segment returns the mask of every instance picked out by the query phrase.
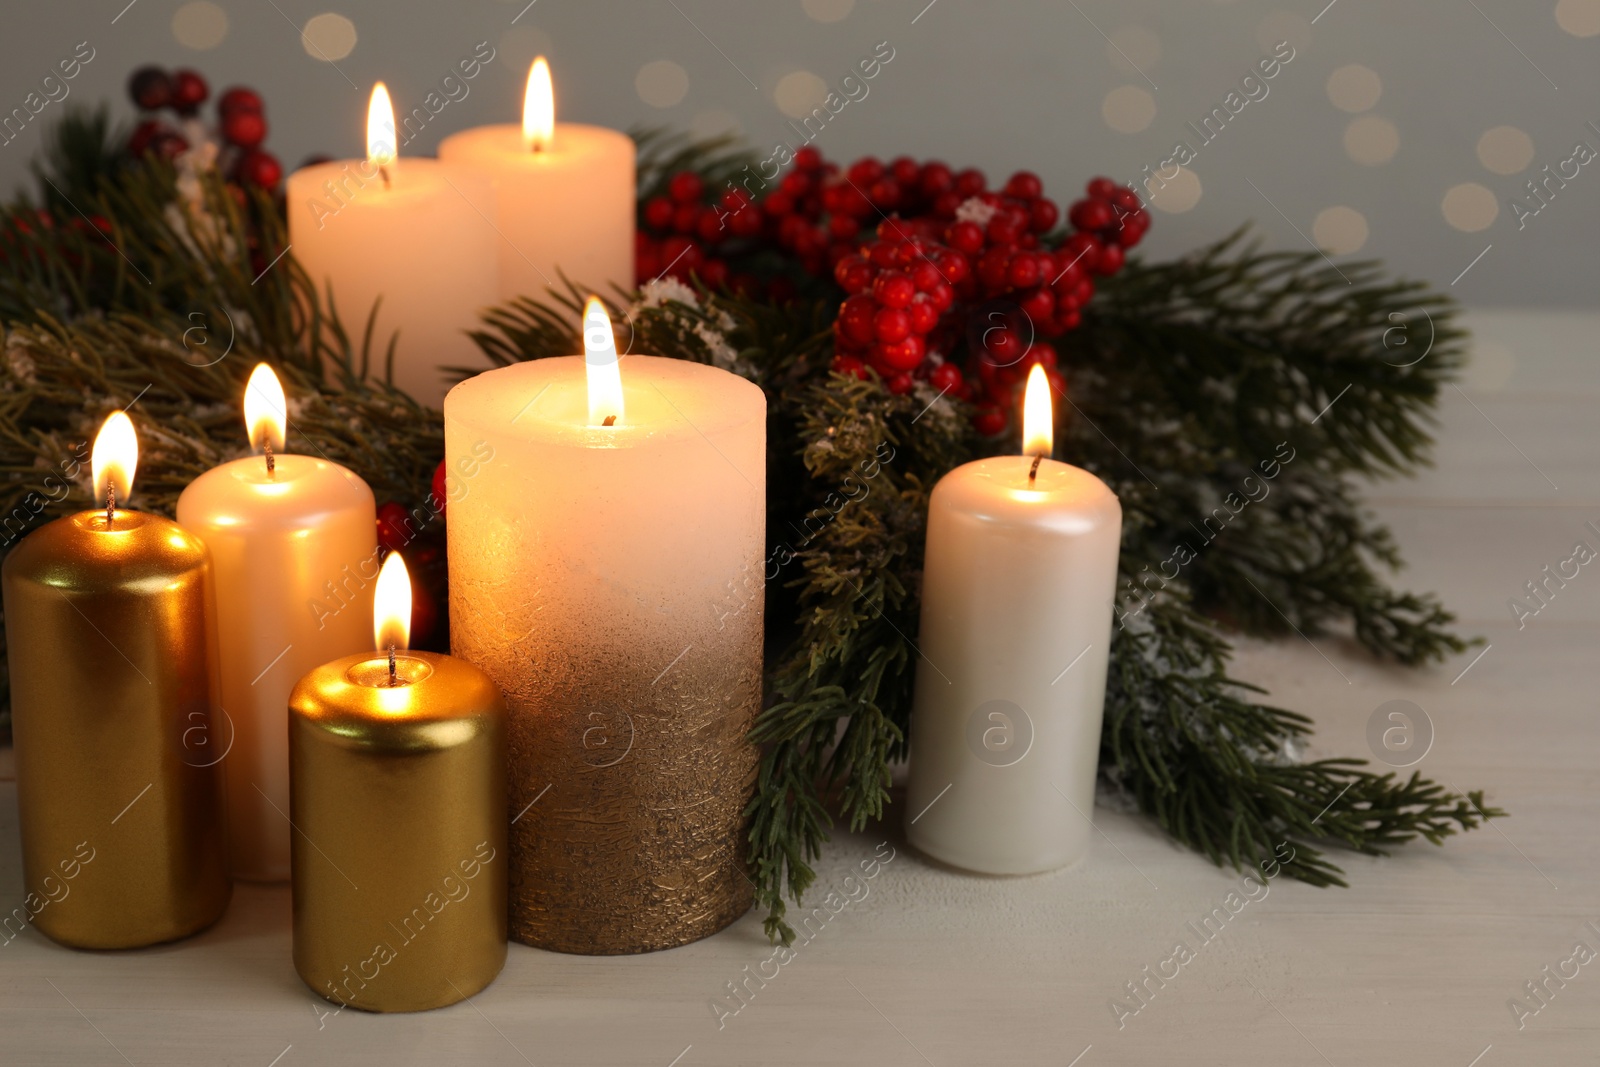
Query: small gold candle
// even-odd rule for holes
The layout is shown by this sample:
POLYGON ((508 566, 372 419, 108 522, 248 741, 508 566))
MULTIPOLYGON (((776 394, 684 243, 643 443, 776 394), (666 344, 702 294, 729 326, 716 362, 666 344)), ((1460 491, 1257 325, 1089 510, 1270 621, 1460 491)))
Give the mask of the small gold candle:
POLYGON ((392 552, 380 572, 375 593, 377 654, 360 654, 333 661, 308 673, 296 684, 289 703, 290 798, 292 821, 293 953, 296 970, 313 991, 341 1005, 377 1012, 418 1011, 449 1005, 477 992, 493 981, 505 962, 507 930, 506 712, 500 694, 486 675, 463 661, 444 655, 406 651, 411 604, 409 580, 401 556, 392 552))
POLYGON ((2 571, 27 912, 40 932, 67 946, 96 949, 134 948, 188 936, 217 921, 230 899, 219 761, 228 743, 226 727, 212 720, 217 683, 211 561, 203 544, 176 523, 125 508, 137 462, 137 438, 125 412, 109 417, 95 442, 92 459, 96 497, 108 505, 51 522, 28 536, 7 558, 2 571))

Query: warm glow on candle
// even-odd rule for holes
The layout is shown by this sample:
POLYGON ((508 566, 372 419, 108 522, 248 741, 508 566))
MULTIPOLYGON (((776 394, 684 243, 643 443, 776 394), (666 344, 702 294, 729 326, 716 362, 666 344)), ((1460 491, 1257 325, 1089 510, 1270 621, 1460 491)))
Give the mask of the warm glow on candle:
POLYGON ((393 168, 397 160, 397 141, 394 109, 386 86, 380 82, 375 85, 370 99, 367 123, 367 159, 370 166, 377 168, 393 168))
POLYGON ((376 645, 379 650, 408 648, 412 605, 412 592, 407 569, 399 552, 391 552, 382 567, 375 588, 374 613, 374 632, 376 645))
POLYGON ((526 86, 522 126, 524 142, 530 151, 542 151, 550 147, 555 126, 553 88, 549 66, 544 56, 539 56, 533 63, 526 86))
POLYGON ((1031 370, 1025 387, 1022 423, 1022 451, 1024 455, 1049 456, 1053 445, 1053 413, 1049 382, 1043 367, 1035 363, 1031 370))
POLYGON ((591 296, 586 304, 583 327, 589 420, 591 426, 615 425, 621 421, 624 409, 619 363, 611 321, 599 298, 591 296))
POLYGON ((133 424, 124 411, 117 411, 107 418, 95 440, 92 451, 91 462, 95 496, 98 504, 108 499, 108 491, 114 487, 116 504, 123 507, 131 495, 131 487, 138 460, 138 442, 133 424))
POLYGON ((249 441, 252 449, 259 452, 269 448, 280 453, 285 447, 287 414, 285 394, 277 376, 266 363, 256 365, 248 381, 245 392, 243 406, 249 441))

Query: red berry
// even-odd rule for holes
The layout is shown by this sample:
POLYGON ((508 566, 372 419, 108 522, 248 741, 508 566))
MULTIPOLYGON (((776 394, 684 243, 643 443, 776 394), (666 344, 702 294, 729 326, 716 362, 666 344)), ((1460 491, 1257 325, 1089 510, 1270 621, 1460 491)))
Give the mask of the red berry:
POLYGON ((1113 204, 1125 211, 1133 211, 1141 209, 1143 205, 1141 200, 1136 191, 1129 187, 1117 187, 1110 198, 1113 204))
POLYGON ((964 379, 960 370, 954 363, 944 362, 933 368, 929 376, 930 384, 943 393, 955 392, 959 394, 964 384, 964 379))
POLYGON ((761 234, 764 225, 762 213, 759 209, 747 204, 736 210, 724 220, 734 236, 749 238, 761 234))
POLYGON ((936 218, 949 219, 953 218, 965 198, 952 189, 936 194, 933 202, 932 213, 936 218))
POLYGON ((852 164, 846 172, 848 180, 860 189, 864 190, 883 175, 885 169, 882 163, 875 158, 869 156, 861 159, 852 164))
POLYGON ((847 293, 852 295, 863 292, 871 285, 876 268, 864 257, 855 255, 840 260, 834 267, 834 279, 847 293))
POLYGON ((911 372, 901 372, 890 377, 886 383, 886 388, 891 394, 902 395, 910 393, 916 384, 911 372))
POLYGON ((915 287, 919 292, 926 293, 945 279, 935 259, 919 257, 917 261, 911 265, 910 277, 915 287))
POLYGON ((397 551, 405 548, 412 538, 414 524, 408 511, 402 504, 391 501, 379 506, 377 510, 377 539, 379 547, 389 551, 397 551))
POLYGON ((922 170, 916 161, 907 156, 899 156, 890 162, 888 168, 895 181, 904 186, 914 186, 918 181, 922 170))
POLYGON ((955 292, 951 285, 941 282, 928 292, 929 301, 934 305, 937 311, 942 314, 954 304, 955 292))
POLYGON ((1059 220, 1060 212, 1056 204, 1052 200, 1041 198, 1032 203, 1030 210, 1030 219, 1029 228, 1036 233, 1047 233, 1053 229, 1059 220))
POLYGON ((1042 195, 1042 180, 1035 174, 1028 171, 1018 171, 1009 178, 1004 188, 1005 195, 1024 200, 1034 200, 1042 195))
POLYGON ((834 214, 829 219, 828 228, 831 235, 844 240, 854 239, 860 233, 860 223, 854 217, 844 214, 834 214))
POLYGON ((795 206, 794 199, 781 191, 780 189, 767 197, 762 203, 763 210, 770 217, 777 218, 792 214, 795 206))
POLYGON ((868 250, 869 257, 875 265, 884 268, 894 268, 897 264, 896 248, 893 243, 881 241, 870 246, 868 250))
MULTIPOLYGON (((186 138, 171 130, 162 130, 154 139, 150 148, 158 155, 164 159, 170 161, 189 149, 190 145, 186 138)), ((281 175, 281 167, 279 173, 281 175)))
POLYGON ((986 236, 991 243, 998 245, 1016 243, 1024 232, 1024 224, 1008 212, 997 212, 990 220, 986 228, 986 236))
POLYGON ((1053 345, 1045 342, 1036 342, 1029 349, 1020 362, 1018 369, 1025 373, 1035 364, 1041 365, 1048 370, 1056 369, 1058 362, 1057 352, 1053 345))
POLYGON ((654 278, 659 274, 664 264, 660 258, 655 242, 651 241, 646 235, 640 234, 644 241, 636 244, 635 257, 635 268, 636 280, 641 284, 654 278))
POLYGON ((1096 177, 1088 182, 1086 186, 1086 192, 1089 197, 1097 199, 1110 200, 1115 194, 1117 187, 1110 179, 1103 177, 1096 177))
POLYGON ((1101 248, 1101 242, 1092 235, 1085 233, 1075 233, 1062 245, 1062 251, 1066 253, 1069 261, 1086 270, 1093 270, 1097 262, 1101 248))
POLYGON ((219 111, 223 117, 236 111, 250 111, 261 112, 263 108, 262 98, 253 90, 242 87, 231 87, 222 94, 218 102, 219 111))
POLYGON ((265 138, 267 131, 267 126, 264 118, 260 112, 242 110, 225 114, 222 120, 220 131, 223 139, 236 146, 247 149, 259 146, 265 138))
POLYGON ((1019 253, 1011 258, 1007 274, 1008 285, 1016 289, 1025 289, 1034 286, 1040 281, 1038 264, 1030 253, 1019 253))
POLYGON ((846 340, 857 345, 866 345, 874 341, 876 337, 874 318, 879 309, 871 297, 863 294, 850 297, 843 302, 837 322, 839 331, 846 340))
POLYGON ((276 189, 282 177, 282 168, 275 156, 259 149, 250 149, 238 160, 237 173, 241 181, 269 190, 276 189))
POLYGON ((1081 321, 1081 313, 1075 309, 1061 312, 1057 320, 1058 325, 1061 332, 1067 332, 1077 328, 1081 321))
POLYGON ((979 260, 977 266, 977 275, 985 290, 994 293, 1002 292, 1008 284, 1011 254, 1006 248, 994 247, 985 252, 979 260))
POLYGON ((910 277, 898 270, 880 272, 873 282, 873 294, 880 303, 890 308, 901 309, 909 305, 916 292, 916 287, 910 277))
POLYGON ((954 185, 954 176, 949 166, 941 162, 931 161, 922 166, 918 182, 923 195, 931 197, 948 190, 952 190, 954 185))
POLYGON ((674 202, 681 204, 698 202, 704 190, 704 183, 699 175, 691 171, 685 171, 674 175, 668 183, 668 194, 674 202))
POLYGON ((920 365, 926 354, 926 342, 920 335, 910 334, 898 342, 878 346, 875 352, 880 360, 899 370, 914 370, 920 365))
POLYGON ((644 214, 646 224, 652 228, 663 231, 671 227, 674 211, 674 206, 671 200, 665 197, 659 196, 650 199, 645 203, 644 214))
POLYGON ((720 242, 726 235, 723 225, 722 216, 716 208, 706 207, 699 209, 694 231, 701 241, 709 245, 714 245, 720 242))
POLYGON ((172 102, 172 82, 166 72, 155 66, 145 66, 135 70, 130 77, 128 87, 129 96, 139 108, 149 111, 157 110, 167 106, 172 102))
POLYGON ((907 310, 909 316, 912 331, 921 335, 925 335, 932 331, 936 325, 940 314, 938 307, 923 294, 919 294, 907 310))
POLYGON ((1075 228, 1085 231, 1099 231, 1111 225, 1115 216, 1109 201, 1101 199, 1085 199, 1074 202, 1069 211, 1069 220, 1075 228))
POLYGON ((804 146, 794 154, 794 164, 800 171, 815 171, 822 168, 824 160, 819 150, 812 146, 804 146))
POLYGON ((882 209, 891 210, 898 206, 900 202, 900 185, 891 178, 885 177, 874 182, 866 189, 868 197, 872 204, 882 209))
POLYGON ((1020 309, 1036 324, 1046 323, 1052 320, 1055 311, 1056 301, 1051 289, 1042 286, 1027 293, 1019 302, 1020 309))
POLYGON ((672 223, 672 229, 676 232, 682 234, 690 234, 695 232, 700 209, 695 203, 677 203, 674 209, 672 223))
POLYGON ((1118 244, 1108 244, 1101 249, 1093 269, 1094 273, 1107 276, 1117 273, 1124 266, 1125 254, 1123 247, 1118 244))
POLYGON ((867 380, 869 375, 866 365, 862 360, 853 356, 842 354, 837 354, 830 364, 830 369, 833 373, 852 376, 860 380, 867 380))
POLYGON ((969 262, 965 256, 948 249, 935 249, 930 255, 941 276, 941 280, 953 285, 963 280, 970 272, 969 262))
POLYGON ((446 462, 441 460, 434 472, 431 482, 431 488, 433 507, 443 516, 446 510, 448 481, 447 482, 448 471, 446 462))
POLYGON ((874 335, 877 341, 887 344, 893 344, 903 340, 910 334, 912 326, 910 314, 904 309, 884 307, 876 311, 874 317, 874 335))
POLYGON ((986 330, 982 340, 984 350, 994 365, 1001 367, 1008 367, 1016 363, 1022 356, 1025 350, 1023 342, 1019 335, 1008 326, 995 326, 986 330))
POLYGON ((1000 434, 1006 429, 1007 419, 1005 412, 996 405, 982 405, 976 411, 972 420, 974 427, 979 434, 988 437, 993 437, 1000 434))
POLYGON ((135 157, 143 156, 153 145, 158 136, 164 133, 171 132, 160 120, 148 119, 138 124, 130 138, 128 145, 128 152, 135 157))
POLYGON ((719 291, 726 287, 729 277, 729 269, 726 261, 714 258, 708 258, 702 263, 697 272, 701 284, 711 291, 719 291))
POLYGON ((986 179, 981 171, 969 167, 955 174, 955 189, 964 199, 972 197, 984 192, 987 186, 986 179))
POLYGON ((209 88, 204 78, 193 70, 181 69, 173 73, 171 81, 171 105, 182 115, 193 115, 209 96, 209 88))

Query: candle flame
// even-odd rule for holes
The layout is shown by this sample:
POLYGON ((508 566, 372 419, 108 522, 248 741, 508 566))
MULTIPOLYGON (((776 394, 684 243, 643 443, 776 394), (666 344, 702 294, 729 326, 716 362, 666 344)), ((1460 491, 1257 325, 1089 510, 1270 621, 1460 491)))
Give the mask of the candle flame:
POLYGON ((1047 456, 1051 453, 1053 445, 1053 409, 1050 393, 1050 384, 1044 369, 1041 365, 1035 364, 1031 369, 1025 388, 1023 407, 1023 455, 1047 456))
POLYGON ((583 326, 589 419, 590 426, 614 425, 622 420, 624 408, 619 362, 611 320, 599 298, 591 295, 586 305, 583 326))
POLYGON ((114 487, 116 504, 123 507, 131 496, 131 488, 138 461, 138 440, 133 424, 125 411, 118 410, 107 418, 95 440, 91 456, 92 476, 97 504, 107 501, 108 490, 114 487))
POLYGON ((381 651, 391 648, 404 649, 408 648, 412 606, 412 592, 407 569, 399 552, 391 552, 381 568, 375 587, 374 628, 376 646, 381 651))
POLYGON ((280 454, 285 447, 287 415, 285 395, 280 382, 273 370, 264 362, 256 366, 247 383, 243 403, 244 415, 249 441, 253 451, 260 452, 269 447, 280 454))
POLYGON ((367 122, 367 158, 370 168, 394 167, 397 160, 397 141, 394 109, 387 88, 381 81, 374 86, 370 100, 367 122))
POLYGON ((530 71, 525 92, 522 128, 524 142, 530 151, 543 151, 550 147, 555 126, 553 88, 549 65, 542 55, 535 59, 530 71))

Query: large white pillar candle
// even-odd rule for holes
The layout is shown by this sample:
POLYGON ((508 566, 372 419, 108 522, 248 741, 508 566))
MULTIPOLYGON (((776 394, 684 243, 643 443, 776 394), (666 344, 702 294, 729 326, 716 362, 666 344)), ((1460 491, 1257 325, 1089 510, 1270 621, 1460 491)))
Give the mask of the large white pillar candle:
POLYGON ((931 494, 926 549, 907 799, 907 838, 914 847, 953 866, 990 874, 1030 873, 1066 866, 1086 854, 1090 834, 1120 537, 1121 510, 1117 498, 1101 480, 1083 469, 1042 457, 1050 450, 1048 384, 1040 367, 1029 381, 1024 455, 987 458, 963 465, 941 478, 931 494))
POLYGON ((227 787, 232 875, 238 878, 267 881, 288 880, 290 873, 288 698, 300 677, 324 662, 370 648, 371 586, 378 569, 374 495, 365 482, 344 467, 318 457, 282 453, 287 419, 283 390, 268 367, 260 365, 246 386, 245 411, 252 447, 264 451, 208 470, 183 490, 177 505, 178 522, 203 541, 211 552, 217 603, 222 714, 208 735, 185 736, 185 758, 192 762, 222 760, 227 787))
POLYGON ((433 160, 396 158, 392 107, 381 83, 375 88, 369 117, 368 156, 365 160, 328 162, 303 168, 288 177, 287 205, 291 250, 324 297, 330 288, 344 331, 359 344, 374 306, 381 299, 374 331, 372 377, 385 377, 389 339, 398 333, 393 362, 393 383, 420 402, 437 408, 452 378, 440 368, 483 366, 482 353, 465 332, 479 325, 479 311, 498 302, 498 237, 493 224, 493 192, 482 174, 433 160))
POLYGON ((477 170, 492 179, 499 241, 500 297, 507 300, 523 296, 543 298, 549 286, 565 292, 561 274, 578 286, 605 292, 612 284, 626 290, 634 289, 635 191, 636 148, 630 136, 598 126, 554 122, 554 106, 548 66, 541 56, 530 73, 522 125, 506 124, 473 128, 445 138, 438 148, 440 161, 477 170))
POLYGON ((546 358, 486 372, 453 388, 444 407, 447 464, 471 483, 447 514, 452 652, 487 673, 505 695, 510 715, 511 937, 526 943, 573 953, 617 954, 679 945, 721 929, 749 908, 744 810, 754 785, 758 754, 747 737, 761 698, 766 403, 759 387, 710 365, 644 356, 594 358, 615 344, 593 300, 584 338, 589 357, 546 358))

